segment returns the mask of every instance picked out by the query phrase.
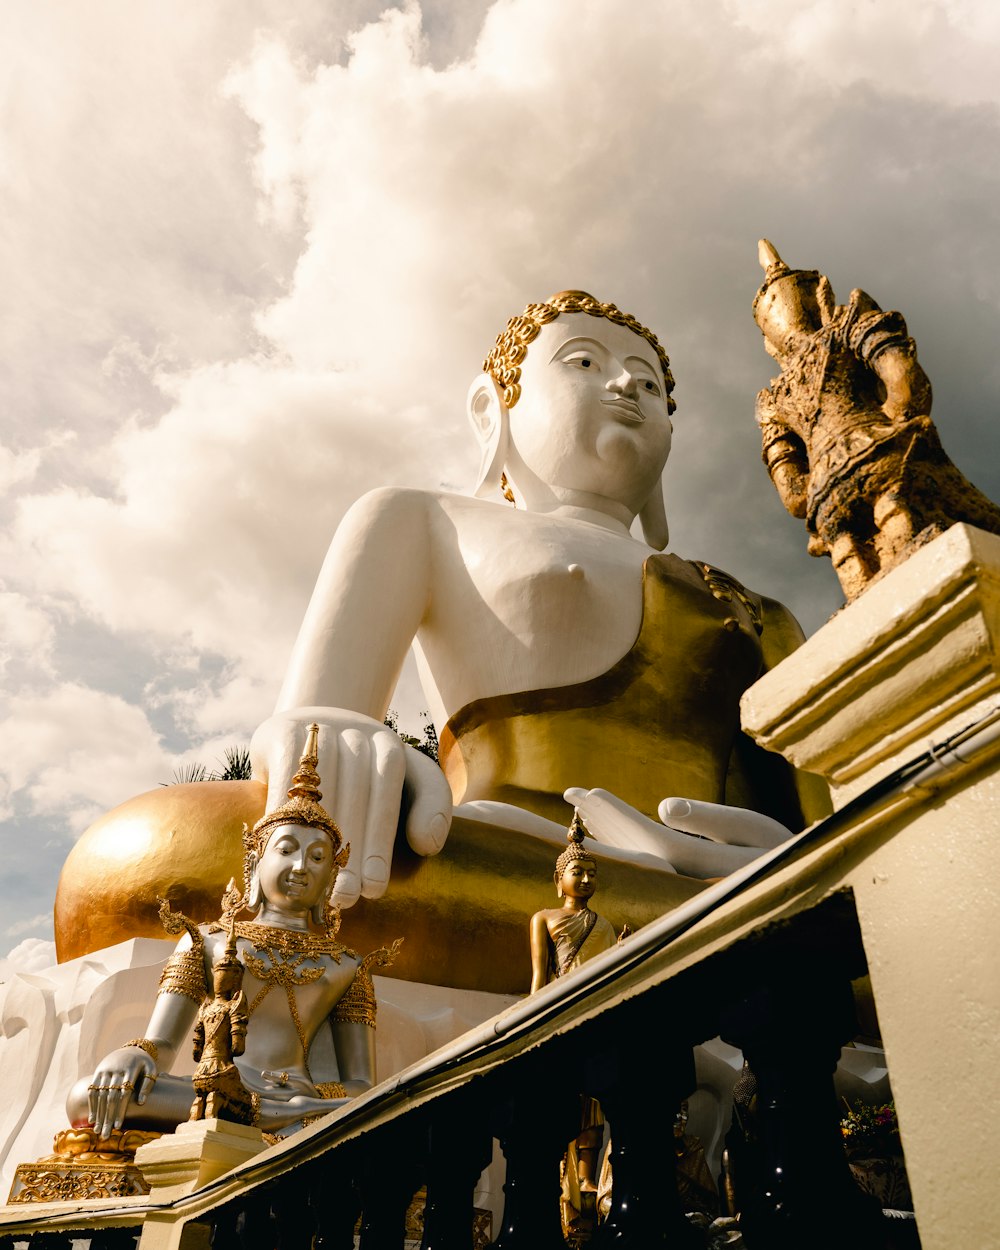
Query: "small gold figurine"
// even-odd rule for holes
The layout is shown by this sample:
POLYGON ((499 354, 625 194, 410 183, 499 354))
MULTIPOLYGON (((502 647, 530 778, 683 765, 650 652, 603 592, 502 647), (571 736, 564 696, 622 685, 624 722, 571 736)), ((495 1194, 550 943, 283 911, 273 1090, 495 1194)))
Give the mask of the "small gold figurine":
MULTIPOLYGON (((594 855, 583 846, 587 832, 577 810, 567 833, 569 846, 557 859, 553 877, 562 906, 536 912, 529 923, 532 966, 531 993, 615 945, 620 939, 609 921, 590 909, 589 900, 596 890, 598 869, 594 855)), ((570 1145, 563 1167, 563 1226, 567 1236, 583 1231, 581 1225, 592 1227, 596 1220, 596 1203, 598 1188, 597 1165, 604 1139, 604 1118, 597 1100, 585 1095, 581 1099, 581 1125, 579 1134, 570 1145)), ((628 936, 627 927, 620 937, 628 936)))
POLYGON ((235 929, 233 922, 223 955, 213 963, 213 998, 206 997, 200 1007, 194 1030, 193 1057, 199 1064, 192 1078, 195 1094, 189 1117, 191 1121, 213 1118, 249 1125, 254 1121, 254 1110, 250 1093, 243 1084, 233 1058, 244 1053, 249 1015, 246 996, 242 988, 245 967, 237 955, 235 929))

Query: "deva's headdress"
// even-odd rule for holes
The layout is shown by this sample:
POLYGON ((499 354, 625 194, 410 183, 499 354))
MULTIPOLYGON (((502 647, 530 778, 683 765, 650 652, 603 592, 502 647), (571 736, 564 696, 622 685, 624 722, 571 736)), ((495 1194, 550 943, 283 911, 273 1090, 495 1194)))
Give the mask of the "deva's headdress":
POLYGON ((244 839, 245 848, 260 857, 272 832, 279 825, 292 824, 322 830, 330 838, 334 855, 339 866, 346 864, 348 847, 342 855, 338 854, 343 843, 342 833, 337 824, 321 805, 320 777, 317 771, 319 724, 313 723, 309 728, 306 746, 290 788, 287 801, 257 821, 252 830, 245 828, 244 839))
POLYGON ((339 870, 347 864, 351 845, 344 844, 341 829, 321 805, 320 777, 317 770, 319 724, 313 723, 309 728, 307 741, 285 803, 264 816, 251 828, 243 826, 244 855, 243 890, 239 890, 235 882, 231 880, 223 899, 223 923, 229 924, 244 907, 254 913, 260 909, 262 898, 257 868, 271 834, 281 825, 296 825, 320 830, 330 839, 334 862, 325 898, 313 910, 313 921, 334 934, 339 924, 339 910, 330 900, 339 870))
POLYGON ((573 819, 567 831, 568 846, 558 857, 553 877, 557 886, 567 868, 575 861, 582 860, 595 862, 595 856, 589 849, 584 846, 584 839, 589 836, 588 832, 579 814, 578 809, 574 809, 573 819))

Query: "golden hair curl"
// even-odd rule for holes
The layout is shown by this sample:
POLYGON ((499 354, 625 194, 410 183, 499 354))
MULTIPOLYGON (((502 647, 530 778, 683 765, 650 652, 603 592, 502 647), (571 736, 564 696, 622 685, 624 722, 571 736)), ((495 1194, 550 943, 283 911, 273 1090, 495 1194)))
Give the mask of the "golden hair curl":
POLYGON ((675 384, 667 355, 656 335, 631 315, 623 312, 612 303, 602 303, 584 291, 570 290, 551 295, 544 303, 530 303, 522 313, 510 319, 484 362, 483 370, 491 375, 503 392, 504 401, 508 409, 513 408, 520 396, 520 368, 530 344, 538 335, 543 326, 553 321, 562 313, 584 313, 596 317, 603 317, 618 325, 622 325, 646 340, 656 352, 664 379, 668 411, 671 415, 677 408, 671 394, 675 384))

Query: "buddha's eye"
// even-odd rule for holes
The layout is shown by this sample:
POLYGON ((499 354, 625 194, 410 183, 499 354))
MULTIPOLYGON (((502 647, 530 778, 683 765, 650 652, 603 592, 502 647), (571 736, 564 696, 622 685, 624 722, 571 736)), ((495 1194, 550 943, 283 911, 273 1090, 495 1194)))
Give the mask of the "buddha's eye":
POLYGON ((587 370, 597 370, 597 365, 593 356, 586 352, 577 352, 569 355, 564 358, 564 362, 576 368, 587 370))
POLYGON ((658 395, 660 394, 659 388, 655 382, 649 379, 644 379, 642 383, 644 390, 651 394, 658 395))

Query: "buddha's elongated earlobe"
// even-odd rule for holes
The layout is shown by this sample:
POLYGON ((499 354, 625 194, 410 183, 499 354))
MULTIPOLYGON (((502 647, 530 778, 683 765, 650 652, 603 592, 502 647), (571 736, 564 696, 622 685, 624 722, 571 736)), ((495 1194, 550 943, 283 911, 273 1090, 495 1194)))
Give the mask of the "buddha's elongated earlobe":
POLYGON ((246 907, 253 913, 259 911, 263 901, 263 897, 259 874, 259 862, 257 856, 252 852, 248 855, 246 864, 248 885, 246 897, 246 907))
POLYGON ((495 380, 489 374, 481 373, 473 382, 468 394, 467 413, 481 450, 481 460, 474 495, 481 498, 494 495, 499 491, 508 445, 508 410, 495 380))
POLYGON ((662 482, 658 481, 646 502, 638 513, 644 537, 649 546, 656 550, 664 550, 669 542, 669 529, 665 509, 662 482))

